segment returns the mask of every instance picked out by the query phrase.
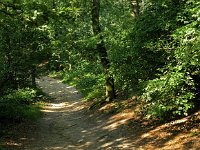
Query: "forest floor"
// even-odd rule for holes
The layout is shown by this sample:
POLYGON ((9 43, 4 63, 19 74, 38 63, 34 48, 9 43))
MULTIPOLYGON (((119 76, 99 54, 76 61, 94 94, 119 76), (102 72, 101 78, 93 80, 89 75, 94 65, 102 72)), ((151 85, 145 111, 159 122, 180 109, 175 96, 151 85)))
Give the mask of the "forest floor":
POLYGON ((89 110, 91 103, 87 102, 84 102, 81 95, 75 88, 62 83, 59 80, 46 77, 43 77, 37 80, 37 83, 40 88, 52 98, 43 108, 43 114, 42 118, 35 122, 27 122, 12 126, 10 126, 12 135, 5 136, 2 145, 6 146, 6 150, 200 150, 200 111, 190 116, 163 124, 156 123, 152 120, 141 118, 135 98, 130 99, 118 102, 117 101, 109 104, 104 105, 95 109, 89 110))

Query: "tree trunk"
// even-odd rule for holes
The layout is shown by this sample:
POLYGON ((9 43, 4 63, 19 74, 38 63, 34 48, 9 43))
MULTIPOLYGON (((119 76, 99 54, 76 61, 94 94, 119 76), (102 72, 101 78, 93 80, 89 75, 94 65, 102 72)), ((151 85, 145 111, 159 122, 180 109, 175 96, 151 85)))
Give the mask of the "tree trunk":
POLYGON ((139 0, 129 0, 132 10, 133 14, 134 17, 138 17, 140 9, 139 0))
POLYGON ((32 87, 34 87, 35 89, 36 85, 36 66, 33 66, 32 70, 31 71, 31 81, 32 87))
POLYGON ((101 30, 99 20, 100 4, 100 0, 93 0, 93 4, 91 13, 92 17, 92 23, 93 31, 94 35, 98 37, 99 35, 99 39, 96 45, 96 47, 100 57, 101 63, 103 67, 105 75, 106 85, 106 96, 108 100, 111 100, 115 98, 114 80, 111 74, 109 73, 110 63, 108 59, 108 56, 106 48, 104 43, 103 38, 101 34, 101 30))

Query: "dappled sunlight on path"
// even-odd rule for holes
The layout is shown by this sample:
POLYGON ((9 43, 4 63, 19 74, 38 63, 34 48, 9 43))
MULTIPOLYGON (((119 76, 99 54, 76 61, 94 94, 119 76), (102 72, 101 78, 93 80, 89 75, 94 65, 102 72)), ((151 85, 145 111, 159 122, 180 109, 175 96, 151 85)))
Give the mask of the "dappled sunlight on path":
POLYGON ((24 148, 22 149, 29 150, 100 150, 125 149, 129 150, 134 150, 135 148, 128 139, 125 134, 123 126, 127 120, 121 120, 121 122, 117 119, 113 119, 109 120, 110 116, 103 116, 89 112, 85 104, 82 100, 82 96, 74 87, 66 85, 62 83, 58 80, 46 77, 39 78, 37 81, 38 86, 47 94, 52 98, 43 108, 44 116, 36 123, 34 132, 29 133, 29 136, 24 143, 24 148))
POLYGON ((106 109, 112 105, 106 105, 97 110, 88 110, 88 103, 84 102, 81 95, 74 87, 63 84, 58 80, 46 77, 43 77, 37 80, 37 84, 45 93, 51 97, 42 110, 44 116, 35 123, 19 127, 23 131, 19 131, 18 140, 8 141, 7 145, 11 145, 9 150, 189 150, 196 150, 200 149, 200 136, 199 126, 200 120, 200 112, 197 113, 190 117, 189 116, 185 118, 165 124, 151 125, 151 121, 140 120, 137 115, 137 104, 132 100, 126 100, 127 104, 133 103, 130 108, 126 109, 121 112, 115 113, 104 113, 104 109, 106 109), (186 126, 189 122, 193 125, 186 126), (197 118, 193 120, 192 118, 197 118))

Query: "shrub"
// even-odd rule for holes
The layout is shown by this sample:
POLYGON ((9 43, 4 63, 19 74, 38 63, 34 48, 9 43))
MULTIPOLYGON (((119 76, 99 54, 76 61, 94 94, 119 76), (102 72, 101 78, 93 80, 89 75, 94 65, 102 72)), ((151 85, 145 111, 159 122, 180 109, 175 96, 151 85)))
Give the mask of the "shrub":
POLYGON ((193 100, 195 97, 195 92, 194 83, 192 79, 188 74, 183 71, 179 70, 172 72, 153 80, 148 81, 148 82, 142 97, 147 103, 147 107, 146 108, 148 116, 161 118, 162 119, 170 118, 173 116, 188 115, 189 110, 191 110, 194 106, 193 100))
POLYGON ((0 97, 0 119, 18 120, 25 119, 34 119, 38 118, 41 114, 41 113, 38 107, 35 105, 34 104, 36 101, 37 93, 36 95, 36 90, 27 88, 24 89, 12 90, 6 92, 8 93, 0 97))
POLYGON ((164 40, 160 48, 161 50, 165 51, 169 54, 166 58, 168 60, 165 66, 159 69, 160 73, 157 77, 152 80, 147 81, 146 87, 142 96, 142 97, 147 104, 146 110, 148 115, 151 116, 158 117, 162 119, 171 118, 178 116, 188 115, 190 111, 194 110, 195 105, 199 104, 197 97, 200 88, 199 84, 200 78, 199 66, 200 52, 200 46, 199 48, 200 41, 199 18, 200 18, 199 13, 200 4, 197 0, 195 1, 188 0, 184 3, 180 2, 176 13, 173 14, 174 22, 167 22, 172 25, 174 24, 173 31, 171 28, 169 31, 168 36, 170 39, 171 46, 167 48, 168 44, 167 40, 164 40))

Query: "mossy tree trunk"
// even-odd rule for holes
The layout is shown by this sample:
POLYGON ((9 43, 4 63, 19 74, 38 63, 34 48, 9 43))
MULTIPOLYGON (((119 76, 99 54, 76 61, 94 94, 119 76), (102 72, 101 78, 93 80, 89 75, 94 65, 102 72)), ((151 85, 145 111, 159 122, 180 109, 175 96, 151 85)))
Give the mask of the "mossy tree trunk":
POLYGON ((106 85, 106 96, 108 100, 111 100, 115 98, 114 80, 112 76, 109 71, 110 66, 110 62, 109 62, 107 50, 104 43, 103 38, 102 34, 101 36, 101 31, 99 19, 100 5, 100 0, 93 0, 92 11, 91 10, 92 20, 92 25, 94 36, 97 36, 99 40, 96 41, 98 41, 96 45, 96 47, 100 57, 101 63, 103 67, 105 75, 106 85))

